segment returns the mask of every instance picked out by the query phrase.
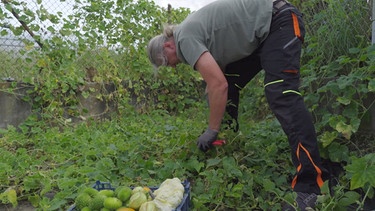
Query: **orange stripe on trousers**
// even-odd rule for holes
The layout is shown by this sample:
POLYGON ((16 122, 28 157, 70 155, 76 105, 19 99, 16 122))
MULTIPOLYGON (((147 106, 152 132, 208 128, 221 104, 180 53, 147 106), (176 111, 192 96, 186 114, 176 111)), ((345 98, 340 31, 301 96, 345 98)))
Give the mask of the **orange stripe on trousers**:
MULTIPOLYGON (((299 143, 297 149, 296 155, 297 155, 298 160, 300 160, 300 153, 299 155, 300 148, 306 153, 309 159, 313 165, 318 174, 316 179, 319 187, 322 187, 323 183, 324 183, 321 177, 322 173, 321 169, 317 166, 316 165, 310 155, 309 151, 305 148, 303 146, 301 143, 299 143)), ((297 182, 297 175, 296 175, 293 180, 292 182, 292 186, 293 190, 297 182)), ((300 164, 297 168, 297 173, 301 170, 302 166, 302 164, 300 164)))
POLYGON ((292 13, 293 23, 295 35, 299 38, 301 38, 301 34, 299 24, 297 15, 294 13, 292 13))

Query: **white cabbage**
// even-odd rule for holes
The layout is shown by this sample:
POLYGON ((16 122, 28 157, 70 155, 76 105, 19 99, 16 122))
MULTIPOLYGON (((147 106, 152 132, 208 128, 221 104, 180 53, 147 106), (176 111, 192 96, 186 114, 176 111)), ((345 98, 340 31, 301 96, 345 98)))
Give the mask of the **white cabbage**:
POLYGON ((181 182, 178 178, 174 178, 172 179, 167 179, 162 183, 158 189, 154 191, 155 198, 154 201, 159 210, 164 211, 172 211, 172 210, 177 208, 180 203, 182 202, 184 191, 184 187, 181 183, 181 182))

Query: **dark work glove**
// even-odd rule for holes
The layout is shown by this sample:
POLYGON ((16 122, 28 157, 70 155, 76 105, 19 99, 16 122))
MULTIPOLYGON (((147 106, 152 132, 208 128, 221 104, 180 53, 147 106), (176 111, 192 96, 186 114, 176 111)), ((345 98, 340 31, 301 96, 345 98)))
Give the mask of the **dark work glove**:
POLYGON ((204 152, 211 148, 213 142, 217 139, 218 133, 218 132, 213 130, 209 128, 198 138, 197 143, 198 148, 204 152))

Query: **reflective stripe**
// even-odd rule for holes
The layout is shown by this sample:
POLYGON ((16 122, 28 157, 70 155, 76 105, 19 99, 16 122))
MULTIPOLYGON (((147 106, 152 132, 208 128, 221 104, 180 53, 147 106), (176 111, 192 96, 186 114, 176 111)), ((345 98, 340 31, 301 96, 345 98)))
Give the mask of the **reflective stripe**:
POLYGON ((288 90, 281 92, 284 94, 290 93, 294 93, 299 95, 302 96, 301 93, 293 90, 288 90))
MULTIPOLYGON (((302 96, 301 93, 294 90, 286 90, 282 92, 282 94, 293 93, 297 94, 298 95, 302 96)), ((282 83, 285 81, 282 79, 280 80, 278 80, 270 82, 264 85, 265 88, 266 86, 278 83, 282 83)))
POLYGON ((278 80, 270 82, 264 85, 264 87, 265 87, 272 84, 279 83, 281 83, 285 81, 281 79, 282 80, 278 80))
POLYGON ((226 76, 235 77, 239 77, 241 75, 239 74, 223 74, 226 76))
MULTIPOLYGON (((301 96, 301 93, 294 90, 285 90, 287 91, 283 91, 282 94, 293 93, 294 93, 301 96)), ((264 85, 265 88, 266 86, 278 83, 281 83, 285 81, 281 79, 282 80, 278 80, 270 82, 264 85)))
POLYGON ((284 45, 283 49, 285 49, 294 43, 294 42, 299 41, 299 38, 298 37, 294 37, 294 38, 285 45, 284 45))
POLYGON ((234 85, 240 90, 244 89, 242 88, 244 87, 241 87, 237 84, 234 85))
MULTIPOLYGON (((313 165, 317 173, 317 176, 316 181, 319 187, 322 187, 324 182, 321 176, 322 176, 322 172, 320 168, 316 165, 311 157, 311 156, 308 150, 306 148, 305 149, 301 143, 299 143, 297 149, 296 155, 298 160, 300 160, 300 149, 301 149, 305 152, 308 157, 310 161, 313 165)), ((294 189, 295 186, 297 182, 297 174, 293 179, 291 187, 294 189)), ((297 168, 297 173, 301 170, 302 166, 301 162, 300 164, 297 168)))

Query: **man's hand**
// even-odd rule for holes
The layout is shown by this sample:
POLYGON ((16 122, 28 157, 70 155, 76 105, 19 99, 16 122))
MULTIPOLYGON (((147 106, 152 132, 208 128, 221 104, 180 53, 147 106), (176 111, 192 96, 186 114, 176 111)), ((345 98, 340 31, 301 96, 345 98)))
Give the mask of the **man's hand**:
POLYGON ((198 138, 197 143, 198 148, 204 152, 211 148, 213 142, 217 139, 218 133, 218 132, 209 128, 198 138))

